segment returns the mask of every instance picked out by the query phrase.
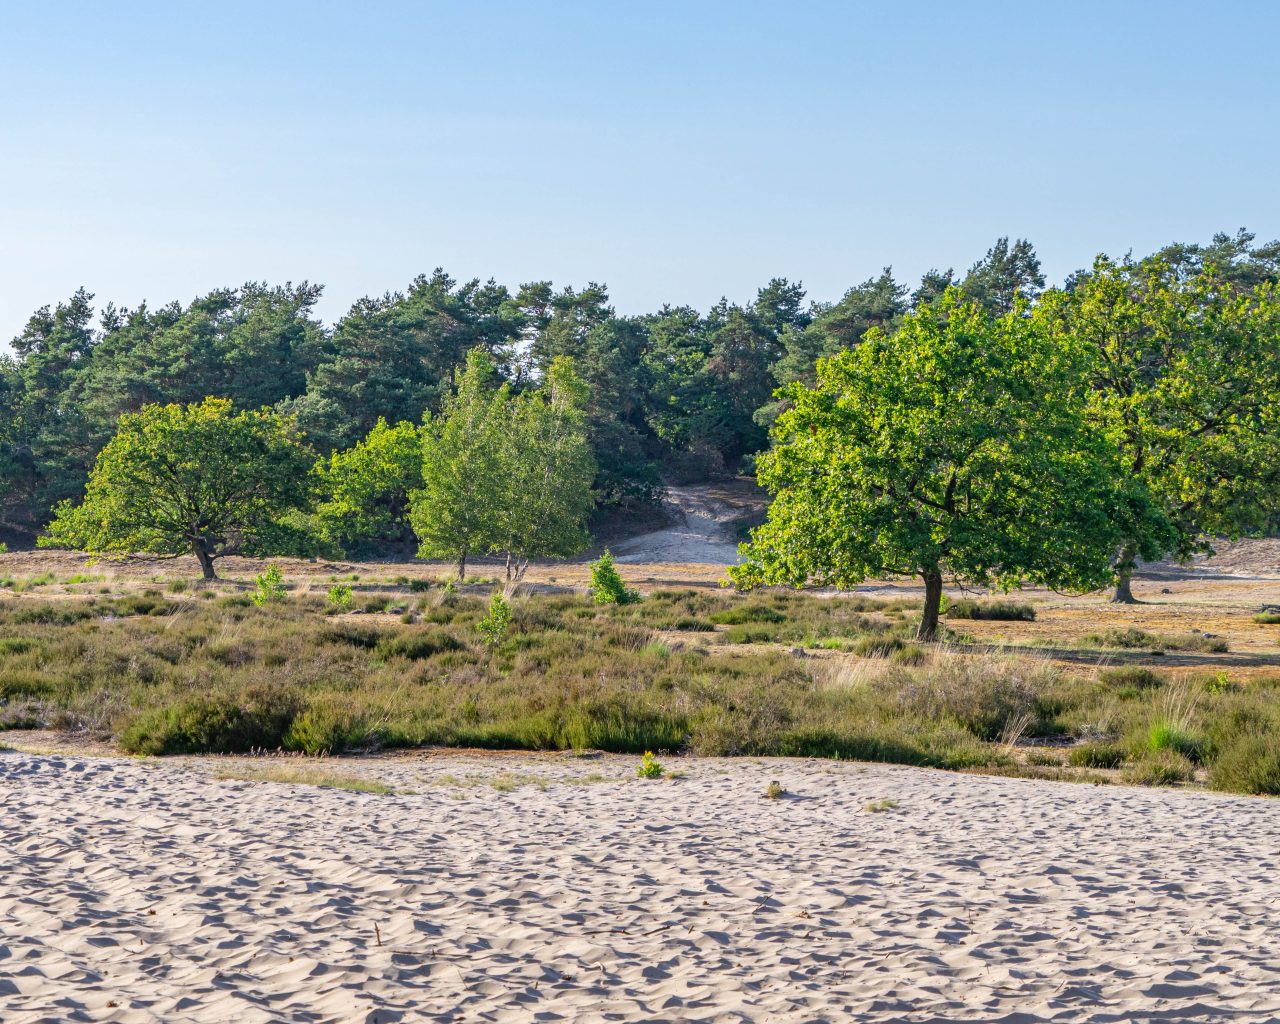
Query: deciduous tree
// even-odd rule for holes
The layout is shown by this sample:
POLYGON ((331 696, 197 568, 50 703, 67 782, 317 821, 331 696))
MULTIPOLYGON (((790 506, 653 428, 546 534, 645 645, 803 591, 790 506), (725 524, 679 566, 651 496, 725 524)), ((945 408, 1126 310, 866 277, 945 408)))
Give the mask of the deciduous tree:
POLYGON ((149 405, 120 419, 118 431, 98 456, 79 505, 67 500, 58 506, 42 546, 67 547, 109 557, 138 553, 166 556, 194 553, 207 580, 216 578, 214 560, 233 554, 264 555, 296 550, 281 520, 307 505, 307 473, 315 456, 301 441, 294 421, 266 410, 237 412, 228 399, 209 398, 195 405, 149 405))
POLYGON ((819 363, 815 387, 794 384, 782 393, 792 406, 777 419, 773 449, 759 459, 759 480, 775 494, 766 523, 754 532, 743 564, 730 571, 738 585, 821 583, 849 589, 870 576, 917 575, 925 582, 925 601, 918 634, 924 641, 936 638, 943 582, 948 575, 967 584, 1009 586, 1029 581, 1060 588, 1094 588, 1109 580, 1113 457, 1105 439, 1086 429, 1083 356, 1078 347, 1051 339, 1022 306, 995 320, 951 289, 940 304, 910 313, 892 336, 873 328, 858 347, 819 363))

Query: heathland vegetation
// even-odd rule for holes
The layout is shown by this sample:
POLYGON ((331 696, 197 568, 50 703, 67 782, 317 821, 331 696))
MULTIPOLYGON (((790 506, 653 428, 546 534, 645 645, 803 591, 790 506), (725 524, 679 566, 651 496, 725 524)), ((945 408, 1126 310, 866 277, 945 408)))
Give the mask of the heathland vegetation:
MULTIPOLYGON (((1001 239, 966 275, 931 273, 910 294, 889 273, 851 289, 837 304, 806 304, 800 286, 778 279, 750 304, 619 317, 597 285, 557 291, 543 281, 512 291, 435 273, 407 291, 360 302, 332 330, 316 322, 314 286, 212 292, 188 306, 106 308, 95 324, 88 294, 38 312, 0 365, 0 516, 42 544, 103 557, 194 555, 207 582, 229 555, 304 558, 414 551, 455 565, 466 583, 469 559, 504 559, 506 593, 382 599, 382 608, 357 608, 341 580, 326 597, 294 595, 266 572, 253 601, 204 589, 199 598, 110 596, 61 605, 6 604, 0 682, 9 721, 52 718, 111 730, 129 750, 160 752, 262 746, 318 752, 368 744, 465 744, 877 757, 950 767, 999 767, 1022 735, 1101 737, 1086 758, 1166 779, 1277 772, 1269 685, 1111 683, 925 647, 953 636, 944 622, 944 582, 1006 590, 1029 582, 1066 592, 1111 586, 1119 602, 1138 559, 1190 556, 1216 535, 1233 536, 1275 528, 1280 493, 1280 244, 1220 235, 1208 246, 1172 246, 1144 260, 1100 258, 1060 288, 1045 290, 1035 251, 1001 239), (918 577, 924 601, 911 608, 764 594, 636 594, 604 558, 591 598, 513 595, 531 562, 576 556, 589 546, 592 510, 640 506, 667 481, 751 469, 774 498, 730 580, 743 592, 774 586, 850 588, 872 577, 918 577), (783 650, 754 643, 833 646, 877 661, 874 685, 820 685, 814 671, 783 650), (394 599, 401 627, 348 622, 352 611, 381 612, 394 599), (683 640, 713 633, 728 649, 683 640)), ((1034 609, 1012 602, 956 605, 952 618, 1034 619, 1034 609)), ((1149 646, 1148 634, 1099 635, 1098 647, 1149 646)))

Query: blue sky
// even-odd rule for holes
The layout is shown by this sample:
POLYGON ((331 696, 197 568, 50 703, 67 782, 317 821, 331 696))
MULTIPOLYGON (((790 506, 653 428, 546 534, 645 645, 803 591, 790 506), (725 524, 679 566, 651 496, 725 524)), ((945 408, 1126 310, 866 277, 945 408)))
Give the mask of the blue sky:
POLYGON ((456 277, 608 284, 620 312, 643 312, 665 301, 706 306, 722 295, 745 302, 771 275, 803 280, 813 298, 832 299, 889 263, 904 280, 935 266, 967 267, 1001 234, 1030 237, 1054 281, 1100 252, 1140 251, 1246 225, 1267 240, 1280 234, 1280 82, 1275 55, 1280 3, 840 3, 836 2, 530 3, 72 3, 0 0, 0 340, 16 334, 31 311, 85 285, 103 302, 169 301, 249 279, 324 283, 323 317, 334 320, 359 296, 398 288, 440 264, 456 277))

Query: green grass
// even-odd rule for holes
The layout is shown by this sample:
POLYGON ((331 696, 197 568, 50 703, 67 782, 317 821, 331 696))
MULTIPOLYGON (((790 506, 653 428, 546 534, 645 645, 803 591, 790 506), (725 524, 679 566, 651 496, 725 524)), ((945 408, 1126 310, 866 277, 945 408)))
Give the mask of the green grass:
POLYGON ((1280 611, 1266 611, 1256 614, 1253 618, 1254 623, 1269 625, 1280 624, 1280 611))

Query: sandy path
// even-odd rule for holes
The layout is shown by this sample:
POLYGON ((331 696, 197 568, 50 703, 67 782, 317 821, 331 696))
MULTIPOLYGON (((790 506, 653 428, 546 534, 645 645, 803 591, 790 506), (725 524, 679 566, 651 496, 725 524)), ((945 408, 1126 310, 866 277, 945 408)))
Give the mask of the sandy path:
POLYGON ((418 757, 360 762, 353 768, 417 792, 389 797, 277 784, 214 781, 207 761, 153 762, 0 754, 0 1021, 42 1021, 1008 1021, 1263 1021, 1280 1017, 1280 805, 1272 801, 962 776, 906 768, 789 761, 692 761, 678 782, 627 779, 635 759, 418 757), (501 770, 537 772, 548 784, 509 791, 431 785, 428 780, 501 770), (776 777, 794 797, 770 802, 761 793, 776 777), (888 798, 899 808, 871 814, 868 801, 888 798), (576 786, 591 771, 621 780, 576 786))

